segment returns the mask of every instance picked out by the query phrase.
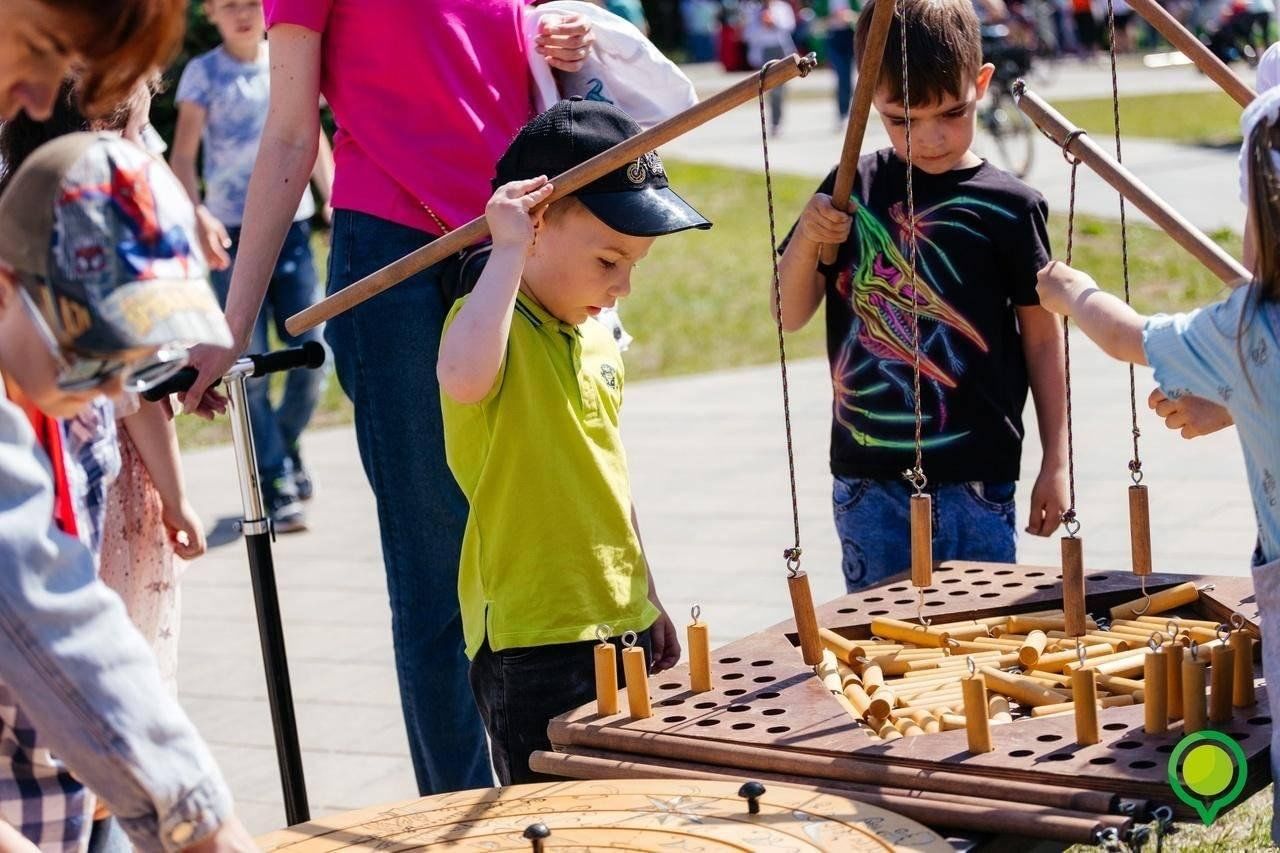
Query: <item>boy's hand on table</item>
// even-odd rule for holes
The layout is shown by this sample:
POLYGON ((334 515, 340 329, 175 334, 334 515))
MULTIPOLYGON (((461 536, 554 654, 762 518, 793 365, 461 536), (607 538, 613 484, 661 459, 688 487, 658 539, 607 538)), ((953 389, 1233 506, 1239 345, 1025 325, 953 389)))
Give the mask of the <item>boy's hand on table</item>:
POLYGON ((1172 430, 1179 430, 1183 438, 1190 439, 1207 435, 1233 425, 1234 421, 1229 411, 1225 407, 1203 398, 1190 395, 1181 396, 1177 399, 1169 399, 1158 387, 1149 394, 1148 405, 1159 417, 1163 418, 1167 427, 1172 430))
POLYGON ((679 660, 681 653, 681 647, 675 626, 665 610, 658 602, 654 602, 661 612, 658 619, 651 628, 652 660, 650 667, 650 673, 655 674, 673 667, 679 660))
POLYGON ((799 217, 798 230, 802 237, 814 243, 837 245, 843 244, 849 235, 852 222, 851 214, 836 209, 829 194, 818 193, 811 197, 799 217))
POLYGON ((1037 536, 1048 537, 1060 526, 1062 513, 1067 509, 1069 498, 1066 467, 1060 464, 1047 464, 1042 467, 1031 492, 1030 515, 1026 532, 1037 536))

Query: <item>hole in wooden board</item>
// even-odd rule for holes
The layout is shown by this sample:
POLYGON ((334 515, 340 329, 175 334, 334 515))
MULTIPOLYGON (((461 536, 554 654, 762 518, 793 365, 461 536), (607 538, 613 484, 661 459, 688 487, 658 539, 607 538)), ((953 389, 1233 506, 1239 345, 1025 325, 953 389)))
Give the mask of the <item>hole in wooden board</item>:
POLYGON ((737 730, 741 731, 753 728, 755 724, 747 722, 742 722, 731 725, 732 730, 737 730))
POLYGON ((1173 744, 1162 744, 1156 748, 1156 752, 1163 754, 1168 754, 1172 752, 1175 747, 1173 744))
POLYGON ((771 734, 779 734, 784 733, 790 731, 790 727, 780 725, 767 728, 766 731, 771 734))
POLYGON ((1055 588, 1056 584, 1039 584, 1034 586, 1034 589, 1039 590, 1050 590, 1055 588))
POLYGON ((757 667, 761 667, 773 665, 774 661, 765 659, 767 660, 757 660, 752 662, 750 666, 757 667))
POLYGON ((671 706, 678 705, 682 704, 684 700, 677 698, 668 699, 662 700, 657 703, 662 706, 671 706))
POLYGON ((971 586, 981 586, 990 585, 991 581, 987 580, 975 580, 971 582, 971 586))
POLYGON ((1142 743, 1137 741, 1120 741, 1113 746, 1118 749, 1130 750, 1134 749, 1138 749, 1142 747, 1142 743))
POLYGON ((1260 716, 1251 718, 1247 722, 1251 725, 1270 725, 1273 719, 1269 716, 1260 716))
POLYGON ((942 573, 949 572, 953 570, 953 566, 939 566, 934 568, 934 573, 942 573))
POLYGON ((1238 742, 1241 742, 1249 739, 1250 735, 1248 733, 1234 732, 1228 732, 1227 734, 1238 742))
POLYGON ((764 675, 753 678, 753 682, 763 684, 772 682, 776 680, 776 677, 771 675, 764 675))
POLYGON ((843 614, 851 614, 857 612, 857 608, 849 607, 839 608, 836 613, 843 614))
POLYGON ((711 708, 716 707, 717 703, 711 701, 697 702, 693 707, 696 709, 702 710, 711 708))
POLYGON ((862 600, 868 603, 876 603, 884 601, 883 597, 876 597, 868 597, 862 600))
POLYGON ((1044 576, 1045 572, 1036 571, 1025 573, 1025 577, 1031 578, 1032 577, 1040 577, 1044 576))
POLYGON ((744 677, 742 673, 734 672, 730 672, 732 673, 727 673, 721 676, 726 681, 738 680, 744 677))
POLYGON ((1022 586, 1022 582, 1007 582, 1002 585, 1003 588, 1017 588, 1022 586))
POLYGON ((748 691, 744 688, 735 688, 724 691, 726 696, 736 697, 744 694, 748 691))
POLYGON ((682 685, 677 682, 667 682, 659 685, 659 689, 666 690, 670 690, 679 689, 682 685))
POLYGON ((956 590, 951 590, 948 595, 955 596, 963 596, 968 594, 967 590, 960 589, 956 590))
POLYGON ((926 607, 931 607, 944 606, 945 602, 938 601, 926 601, 925 604, 926 607))
POLYGON ((900 599, 893 602, 896 605, 908 605, 914 603, 912 599, 900 599))
POLYGON ((727 711, 737 713, 745 712, 750 710, 750 705, 744 704, 735 704, 728 706, 727 711))
POLYGON ((722 664, 734 664, 740 662, 742 658, 736 657, 728 657, 718 660, 722 664))
POLYGON ((941 580, 943 584, 951 584, 963 582, 961 578, 952 577, 941 580))
POLYGON ((964 570, 964 574, 980 574, 983 570, 979 568, 971 568, 964 570))
POLYGON ((1055 742, 1063 739, 1063 735, 1051 734, 1045 734, 1037 737, 1037 741, 1047 743, 1055 742))
POLYGON ((768 708, 761 713, 766 716, 774 716, 781 715, 786 713, 786 709, 782 708, 768 708))
POLYGON ((1009 755, 1018 758, 1028 757, 1034 754, 1034 750, 1024 749, 1018 749, 1010 752, 1009 755))
POLYGON ((1057 762, 1070 760, 1073 757, 1071 753, 1060 753, 1055 753, 1045 756, 1045 760, 1057 762))
POLYGON ((685 721, 687 718, 684 716, 672 716, 664 717, 663 720, 664 723, 677 723, 685 721))
POLYGON ((709 718, 703 720, 697 721, 696 725, 702 727, 709 727, 713 726, 718 725, 720 721, 715 718, 709 718))
POLYGON ((1156 762, 1148 760, 1137 760, 1139 761, 1130 762, 1128 766, 1133 769, 1150 769, 1157 766, 1156 762))
POLYGON ((984 598, 996 598, 1000 597, 1000 593, 994 592, 985 592, 981 593, 979 597, 984 598))
POLYGON ((757 698, 762 699, 769 699, 778 698, 781 694, 776 691, 768 691, 757 694, 757 698))
POLYGON ((1095 574, 1087 577, 1087 580, 1098 581, 1106 580, 1109 577, 1105 574, 1095 574))
POLYGON ((873 610, 875 611, 870 611, 868 615, 875 616, 879 616, 886 615, 890 612, 887 610, 873 610))
POLYGON ((1124 723, 1108 723, 1103 725, 1103 730, 1114 731, 1119 731, 1128 728, 1128 725, 1124 723))
POLYGON ((1003 576, 1013 574, 1013 571, 1008 569, 1004 569, 1000 570, 994 571, 994 575, 1003 576))
POLYGON ((1115 763, 1116 759, 1106 756, 1091 759, 1089 763, 1093 765, 1107 765, 1115 763))
POLYGON ((895 592, 902 592, 907 590, 909 588, 906 586, 896 586, 888 588, 888 591, 895 592))

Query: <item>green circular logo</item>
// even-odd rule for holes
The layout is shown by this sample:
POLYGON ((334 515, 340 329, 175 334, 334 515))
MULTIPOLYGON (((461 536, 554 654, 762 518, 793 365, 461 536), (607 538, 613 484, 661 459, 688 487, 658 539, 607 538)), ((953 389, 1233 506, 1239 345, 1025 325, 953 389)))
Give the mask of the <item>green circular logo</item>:
POLYGON ((1185 736, 1176 746, 1170 755, 1167 772, 1171 788, 1182 801, 1196 810, 1206 825, 1210 825, 1220 812, 1238 798, 1245 788, 1247 777, 1247 759, 1242 748, 1234 739, 1220 731, 1205 730, 1185 736))

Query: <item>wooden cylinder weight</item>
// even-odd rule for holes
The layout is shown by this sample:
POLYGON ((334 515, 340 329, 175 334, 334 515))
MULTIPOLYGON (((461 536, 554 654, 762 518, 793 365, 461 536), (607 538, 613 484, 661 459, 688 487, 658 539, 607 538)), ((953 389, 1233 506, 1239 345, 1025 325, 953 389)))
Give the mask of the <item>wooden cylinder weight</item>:
POLYGON ((1062 576, 1062 585, 1065 633, 1072 637, 1078 637, 1087 632, 1083 554, 1083 544, 1079 538, 1071 536, 1061 538, 1062 576))
POLYGON ((1082 670, 1074 673, 1071 678, 1077 743, 1083 746, 1097 744, 1100 740, 1100 731, 1098 722, 1096 677, 1093 672, 1082 670))
POLYGON ((803 659, 806 665, 813 666, 821 662, 823 646, 819 633, 811 590, 806 572, 798 571, 793 575, 789 576, 787 581, 803 659))
POLYGON ((1144 661, 1144 729, 1147 734, 1154 735, 1166 734, 1168 726, 1167 695, 1167 671, 1166 654, 1163 648, 1147 651, 1144 661))
POLYGON ((1182 675, 1182 692, 1183 730, 1186 735, 1206 728, 1207 712, 1205 691, 1206 681, 1206 662, 1202 656, 1196 657, 1188 652, 1183 662, 1182 675))
POLYGON ((610 716, 620 712, 617 672, 617 655, 615 646, 604 640, 593 648, 597 702, 597 711, 600 716, 610 716))
POLYGON ((964 715, 969 751, 973 753, 985 753, 993 751, 988 714, 988 703, 984 677, 980 672, 962 680, 962 689, 965 714, 964 715))
POLYGON ((649 695, 647 673, 647 664, 644 649, 638 646, 629 646, 622 651, 623 666, 627 689, 630 717, 638 719, 652 717, 652 708, 649 695))
POLYGON ((1132 572, 1136 575, 1149 575, 1152 571, 1152 557, 1149 500, 1147 487, 1143 485, 1131 485, 1128 490, 1130 518, 1132 572))
POLYGON ((1229 644, 1234 656, 1233 695, 1232 704, 1238 708, 1247 708, 1256 704, 1253 665, 1253 640, 1244 630, 1236 630, 1230 637, 1229 644))
POLYGON ((694 607, 693 620, 688 626, 687 631, 689 653, 690 681, 691 691, 695 693, 712 691, 712 683, 710 663, 710 649, 709 630, 707 624, 699 621, 700 608, 694 607))
POLYGON ((1235 652, 1229 645, 1216 646, 1212 651, 1211 663, 1209 707, 1209 721, 1215 724, 1223 724, 1231 721, 1233 713, 1232 704, 1234 689, 1235 661, 1235 652))
POLYGON ((929 493, 913 494, 909 499, 910 511, 911 551, 911 584, 920 590, 932 586, 933 555, 932 550, 932 502, 929 493))

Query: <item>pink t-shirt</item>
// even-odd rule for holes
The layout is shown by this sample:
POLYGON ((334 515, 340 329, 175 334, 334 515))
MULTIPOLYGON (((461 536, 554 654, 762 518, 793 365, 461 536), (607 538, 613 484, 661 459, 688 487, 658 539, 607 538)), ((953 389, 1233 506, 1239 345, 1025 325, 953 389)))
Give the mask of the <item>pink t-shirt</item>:
POLYGON ((496 162, 518 130, 532 115, 532 93, 522 28, 524 0, 363 0, 265 0, 267 25, 297 24, 322 34, 320 90, 331 106, 339 128, 334 141, 335 171, 332 204, 336 208, 357 210, 436 234, 441 233, 424 204, 452 229, 484 214, 496 162))

